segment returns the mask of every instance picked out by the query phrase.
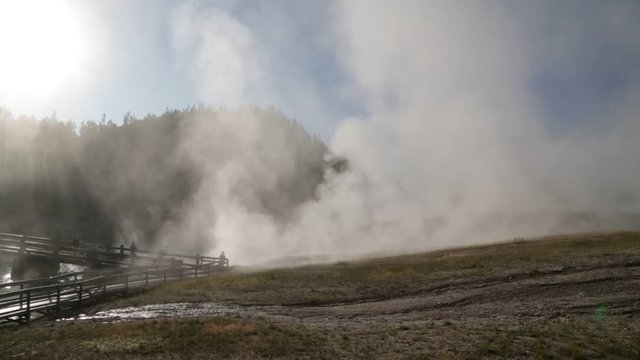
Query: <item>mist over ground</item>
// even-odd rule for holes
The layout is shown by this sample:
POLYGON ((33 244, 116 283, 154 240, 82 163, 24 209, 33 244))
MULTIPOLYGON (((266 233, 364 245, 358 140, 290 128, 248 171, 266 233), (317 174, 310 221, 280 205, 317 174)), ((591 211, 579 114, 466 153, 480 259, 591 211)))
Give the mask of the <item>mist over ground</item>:
MULTIPOLYGON (((216 254, 224 250, 234 263, 250 264, 289 255, 361 256, 366 253, 396 253, 559 233, 640 228, 640 67, 640 6, 632 2, 566 2, 561 4, 529 3, 516 7, 496 1, 475 2, 346 0, 329 2, 322 34, 310 38, 323 44, 331 38, 335 61, 346 77, 334 87, 339 97, 357 98, 364 110, 338 121, 334 131, 323 142, 287 118, 288 110, 315 118, 332 116, 324 95, 295 63, 296 48, 288 48, 287 39, 300 35, 289 24, 309 22, 318 5, 256 4, 249 16, 239 17, 234 6, 193 1, 174 7, 170 23, 173 52, 196 87, 200 102, 222 106, 215 111, 186 110, 175 115, 182 120, 172 122, 170 112, 153 119, 100 129, 118 135, 89 152, 84 146, 64 151, 66 161, 65 184, 96 199, 81 212, 78 205, 67 206, 70 220, 83 217, 86 229, 96 229, 94 219, 109 219, 102 236, 111 241, 139 241, 160 250, 216 254), (273 109, 289 99, 295 99, 295 106, 285 106, 284 115, 273 109), (281 31, 270 30, 274 23, 282 24, 281 31)), ((17 172, 4 172, 4 184, 19 184, 17 172)), ((23 144, 36 145, 35 124, 23 144)), ((90 127, 78 131, 85 144, 91 131, 90 127)), ((69 139, 79 135, 76 130, 65 130, 69 139)), ((35 227, 14 225, 26 231, 35 227)), ((4 144, 17 141, 14 134, 4 144)), ((57 212, 59 204, 46 211, 57 212)))
MULTIPOLYGON (((608 8, 592 3, 577 10, 575 21, 564 21, 561 14, 569 14, 571 7, 554 9, 539 4, 513 8, 494 2, 470 3, 430 2, 340 1, 333 3, 331 21, 340 43, 338 55, 350 78, 351 90, 359 94, 366 105, 366 114, 341 121, 329 143, 330 152, 349 160, 349 172, 329 175, 312 200, 300 206, 297 221, 284 225, 268 216, 235 205, 244 192, 232 193, 212 173, 210 195, 198 199, 216 211, 202 211, 202 204, 194 204, 198 214, 217 218, 211 229, 216 247, 227 249, 237 260, 250 262, 266 257, 291 254, 332 254, 427 249, 555 233, 637 227, 637 218, 631 215, 640 209, 640 163, 639 72, 620 66, 624 79, 622 90, 598 104, 585 102, 586 111, 575 124, 563 127, 554 123, 541 102, 537 83, 541 77, 577 76, 597 68, 579 62, 582 55, 616 63, 640 59, 636 5, 620 2, 608 8), (626 59, 608 59, 605 51, 613 47, 625 49, 626 59), (596 18, 598 26, 589 24, 596 18)), ((217 94, 224 97, 251 98, 246 89, 269 90, 269 82, 255 74, 264 74, 260 57, 253 57, 252 32, 225 12, 187 6, 176 15, 175 30, 201 59, 214 58, 221 52, 233 54, 225 59, 243 59, 232 64, 237 78, 223 78, 238 92, 217 94), (225 17, 223 30, 183 24, 207 24, 208 17, 225 17)), ((197 62, 204 100, 214 96, 216 71, 232 66, 213 62, 197 62)), ((240 160, 238 172, 250 178, 253 171, 240 160)), ((197 166, 208 169, 206 157, 197 166)), ((596 83, 593 91, 606 84, 596 83)))
POLYGON ((221 210, 207 203, 214 195, 224 200, 229 192, 235 194, 234 205, 252 212, 265 214, 282 223, 295 219, 294 211, 298 205, 313 198, 316 188, 323 180, 325 169, 331 166, 322 159, 327 153, 326 146, 316 137, 310 135, 298 124, 272 108, 246 107, 231 109, 193 107, 183 110, 170 110, 159 116, 148 115, 141 119, 128 115, 120 126, 110 121, 84 122, 79 126, 50 117, 38 120, 22 116, 16 117, 9 112, 0 112, 0 165, 4 171, 0 175, 0 232, 49 236, 70 240, 75 237, 82 241, 130 245, 133 241, 145 249, 191 253, 208 251, 213 240, 209 228, 216 225, 216 212, 221 210))

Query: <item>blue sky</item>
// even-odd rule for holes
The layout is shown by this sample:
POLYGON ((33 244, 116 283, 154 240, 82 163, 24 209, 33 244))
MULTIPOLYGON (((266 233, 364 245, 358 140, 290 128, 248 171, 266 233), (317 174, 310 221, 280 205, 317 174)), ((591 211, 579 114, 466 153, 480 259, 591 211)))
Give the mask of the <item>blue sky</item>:
MULTIPOLYGON (((302 209, 299 224, 284 227, 242 206, 247 192, 237 183, 263 190, 263 178, 273 178, 274 167, 253 151, 227 153, 230 171, 209 171, 216 164, 207 156, 194 156, 193 166, 206 170, 207 193, 194 199, 192 218, 216 219, 213 232, 222 247, 239 260, 297 251, 329 253, 397 248, 414 241, 424 250, 422 231, 425 217, 445 217, 449 225, 434 237, 432 246, 458 245, 480 239, 506 239, 527 234, 564 233, 554 221, 542 225, 534 221, 514 230, 508 221, 487 230, 484 215, 576 211, 640 212, 640 2, 620 0, 511 1, 507 0, 229 0, 225 1, 119 0, 7 0, 0 3, 0 106, 43 118, 55 110, 59 119, 100 120, 103 113, 118 124, 128 111, 137 116, 203 103, 224 106, 248 104, 273 105, 326 141, 331 152, 349 160, 351 171, 332 178, 318 190, 318 198, 302 209), (380 228, 378 235, 362 230, 380 228)), ((183 133, 182 144, 197 155, 215 140, 195 130, 183 133)), ((288 156, 273 146, 271 160, 287 162, 288 156)), ((272 139, 243 129, 239 135, 272 139)))
MULTIPOLYGON (((56 111, 58 118, 79 121, 100 119, 103 113, 116 122, 120 122, 127 110, 138 116, 199 103, 226 104, 225 97, 202 91, 203 83, 217 78, 215 74, 195 75, 190 71, 201 50, 176 46, 175 32, 176 14, 188 6, 192 15, 204 22, 218 18, 207 14, 221 14, 246 28, 252 40, 250 53, 261 74, 258 86, 250 78, 245 86, 247 92, 231 103, 251 103, 272 104, 300 122, 312 132, 329 139, 337 126, 344 118, 363 115, 369 110, 344 60, 345 43, 336 22, 335 1, 196 1, 186 2, 169 0, 103 1, 80 2, 59 0, 73 10, 87 36, 84 50, 95 55, 81 72, 85 85, 61 86, 52 94, 11 99, 11 88, 0 88, 0 104, 14 112, 46 116, 56 111)), ((517 38, 530 44, 529 59, 533 70, 528 81, 534 100, 542 110, 548 127, 560 132, 590 122, 614 102, 617 95, 623 93, 639 78, 640 58, 638 40, 618 38, 623 36, 640 38, 640 25, 617 32, 610 16, 640 18, 639 3, 630 2, 573 1, 518 4, 507 2, 486 1, 487 6, 502 6, 518 26, 513 29, 517 38), (626 14, 614 14, 623 10, 626 14)), ((208 31, 206 25, 196 31, 208 31)))
MULTIPOLYGON (((58 118, 76 121, 99 120, 103 114, 118 124, 128 110, 136 116, 162 112, 167 108, 181 108, 202 102, 223 105, 227 104, 212 96, 204 98, 198 91, 196 81, 188 75, 194 53, 178 53, 173 38, 172 18, 186 2, 167 0, 156 1, 140 0, 136 1, 93 1, 89 3, 76 1, 67 2, 77 13, 89 38, 87 48, 98 54, 91 61, 99 64, 99 70, 88 69, 82 77, 94 78, 89 86, 83 86, 81 90, 61 88, 59 93, 42 97, 35 96, 15 104, 2 98, 0 88, 0 104, 16 113, 32 114, 41 117, 56 112, 58 118)), ((334 40, 328 20, 328 3, 314 2, 274 2, 246 1, 187 2, 199 11, 221 11, 236 19, 250 30, 257 50, 269 54, 264 71, 270 73, 274 96, 261 99, 246 98, 244 102, 273 105, 305 125, 309 130, 326 138, 330 136, 337 122, 347 116, 360 111, 357 99, 338 93, 345 78, 335 56, 334 40), (322 101, 321 112, 316 107, 312 114, 306 113, 308 107, 302 97, 309 92, 322 101)))

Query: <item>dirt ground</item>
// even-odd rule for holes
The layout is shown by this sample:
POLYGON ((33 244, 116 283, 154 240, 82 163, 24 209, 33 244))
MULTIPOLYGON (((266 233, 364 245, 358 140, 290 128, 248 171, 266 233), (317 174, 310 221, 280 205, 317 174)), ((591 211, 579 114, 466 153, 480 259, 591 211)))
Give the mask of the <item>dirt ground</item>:
MULTIPOLYGON (((205 304, 225 304, 238 309, 229 321, 245 324, 264 324, 275 332, 284 332, 277 352, 254 346, 260 339, 241 341, 235 347, 190 353, 193 358, 223 357, 240 358, 270 357, 281 358, 445 358, 621 358, 640 358, 640 234, 627 232, 552 237, 533 241, 520 240, 502 244, 385 258, 294 268, 232 273, 166 285, 136 296, 101 304, 91 309, 90 313, 128 306, 163 303, 187 302, 196 308, 205 304)), ((111 357, 179 357, 180 348, 158 351, 145 347, 127 349, 101 352, 111 357)), ((95 322, 96 327, 122 326, 115 323, 95 322)), ((170 318, 160 322, 184 321, 170 318)), ((70 322, 85 327, 84 321, 70 322)), ((66 328, 67 323, 53 328, 66 328)))
POLYGON ((601 262, 585 266, 563 266, 533 271, 516 269, 508 275, 483 277, 467 280, 445 281, 414 288, 411 295, 321 306, 277 306, 260 308, 270 321, 301 324, 333 336, 333 341, 344 341, 344 355, 370 357, 403 356, 407 354, 426 354, 457 357, 470 357, 493 354, 509 357, 554 357, 561 354, 570 357, 609 357, 616 354, 624 358, 637 358, 640 341, 640 264, 603 258, 601 262), (561 342, 561 349, 555 349, 553 342, 561 342), (605 338, 612 343, 597 343, 605 338))
MULTIPOLYGON (((509 269, 499 274, 490 272, 468 276, 444 276, 441 280, 405 283, 401 294, 314 306, 302 304, 287 306, 262 306, 258 308, 273 323, 295 323, 324 333, 338 343, 341 355, 368 358, 404 357, 410 354, 428 357, 462 357, 491 356, 533 358, 561 357, 578 358, 606 357, 640 358, 640 253, 626 249, 598 252, 581 251, 590 246, 589 242, 610 241, 615 235, 581 237, 575 253, 556 258, 552 252, 546 258, 528 257, 524 247, 521 261, 510 261, 509 269)), ((439 253, 443 257, 467 257, 505 248, 505 256, 513 256, 507 251, 524 245, 515 243, 504 245, 439 253)), ((468 265, 454 271, 464 272, 475 265, 468 265)))

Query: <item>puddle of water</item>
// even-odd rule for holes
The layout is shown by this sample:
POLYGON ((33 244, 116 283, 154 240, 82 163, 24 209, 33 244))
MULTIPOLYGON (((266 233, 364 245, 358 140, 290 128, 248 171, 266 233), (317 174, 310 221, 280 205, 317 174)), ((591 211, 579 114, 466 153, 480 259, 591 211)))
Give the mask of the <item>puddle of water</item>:
POLYGON ((12 282, 11 275, 11 264, 8 264, 0 263, 0 293, 11 291, 10 283, 12 282))
POLYGON ((77 272, 82 272, 87 270, 87 267, 85 266, 73 264, 61 263, 60 268, 58 272, 60 274, 70 273, 77 272))
POLYGON ((172 303, 168 304, 156 304, 100 311, 94 314, 81 314, 76 317, 60 319, 59 321, 78 320, 96 320, 108 322, 113 322, 135 320, 163 318, 196 317, 204 317, 221 316, 231 314, 239 314, 247 311, 241 309, 237 306, 230 306, 213 303, 172 303))
POLYGON ((0 284, 3 284, 11 282, 11 263, 9 262, 0 262, 0 284))
MULTIPOLYGON (((12 268, 11 263, 4 263, 0 262, 0 285, 6 285, 2 289, 9 289, 10 285, 13 281, 11 277, 11 272, 12 268)), ((57 274, 60 275, 68 273, 81 272, 86 271, 87 267, 79 265, 61 263, 60 268, 57 274)), ((79 279, 83 278, 80 275, 79 279)), ((63 282, 65 280, 59 280, 63 282)))

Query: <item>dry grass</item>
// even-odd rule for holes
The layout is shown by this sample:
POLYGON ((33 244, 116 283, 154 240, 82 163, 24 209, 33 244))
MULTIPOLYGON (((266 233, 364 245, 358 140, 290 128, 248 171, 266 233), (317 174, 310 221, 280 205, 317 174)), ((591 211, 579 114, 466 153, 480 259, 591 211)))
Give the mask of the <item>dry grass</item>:
POLYGON ((167 284, 144 293, 96 306, 93 311, 114 307, 171 302, 211 302, 261 306, 278 309, 276 313, 252 319, 245 316, 195 319, 159 320, 104 324, 77 322, 66 325, 0 329, 0 343, 5 345, 4 357, 35 358, 357 358, 459 359, 495 358, 574 359, 607 358, 615 359, 640 358, 640 290, 628 287, 638 285, 640 261, 640 234, 629 232, 556 237, 409 255, 295 268, 219 274, 210 277, 167 284), (435 297, 443 297, 444 305, 430 303, 435 297), (405 308, 388 308, 397 302, 405 308))
POLYGON ((209 277, 167 284, 137 296, 110 303, 105 307, 112 307, 175 302, 218 302, 251 305, 277 305, 326 304, 352 302, 403 296, 428 289, 440 281, 465 280, 488 276, 503 277, 516 276, 522 272, 545 272, 569 267, 592 266, 596 263, 637 261, 640 253, 640 234, 628 232, 602 235, 550 237, 532 241, 516 241, 508 243, 349 262, 341 262, 330 265, 318 265, 243 273, 226 273, 209 277))
POLYGON ((5 345, 3 358, 97 359, 116 357, 129 358, 133 357, 164 358, 218 357, 233 358, 277 357, 285 355, 302 357, 314 353, 321 353, 327 341, 319 336, 299 327, 274 325, 258 319, 244 319, 223 317, 194 320, 154 320, 105 324, 87 323, 44 327, 40 326, 6 329, 0 333, 0 343, 5 345))

